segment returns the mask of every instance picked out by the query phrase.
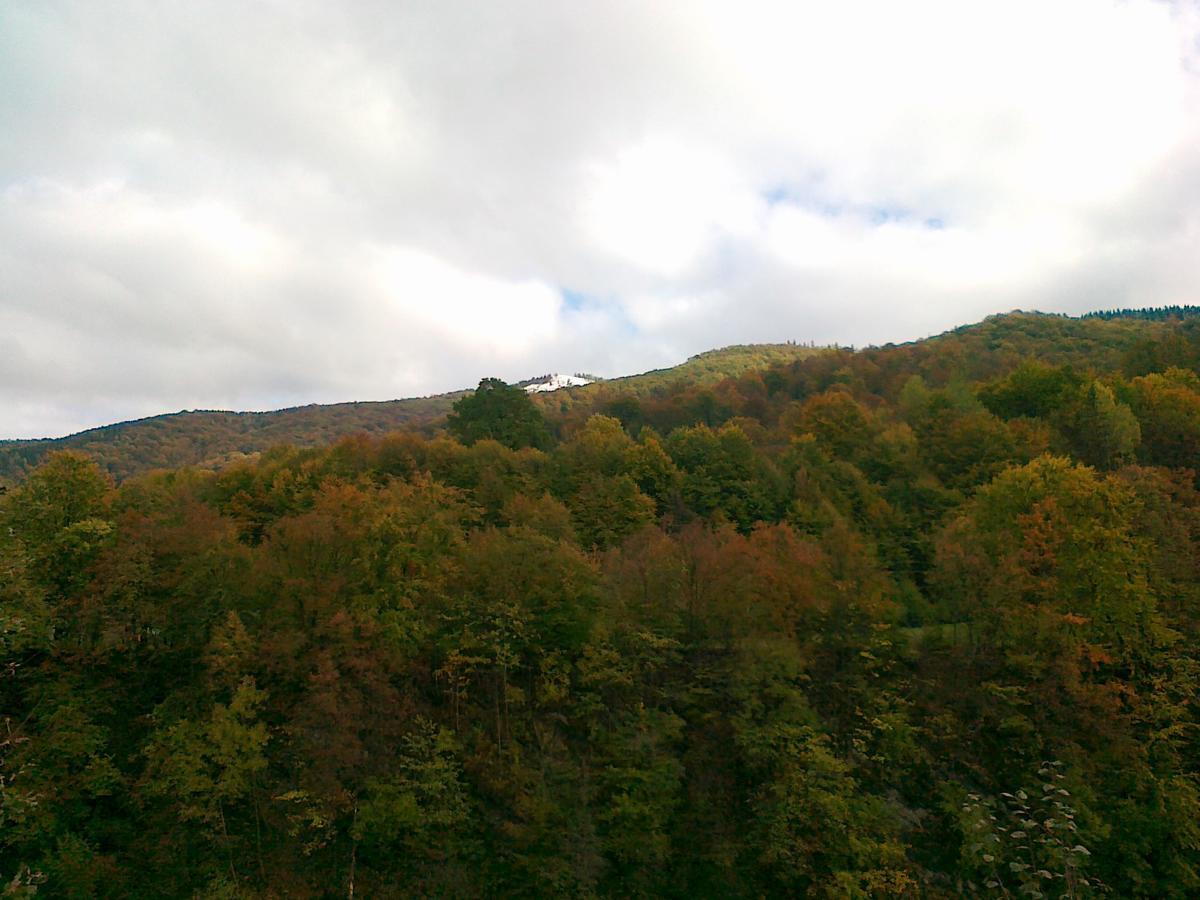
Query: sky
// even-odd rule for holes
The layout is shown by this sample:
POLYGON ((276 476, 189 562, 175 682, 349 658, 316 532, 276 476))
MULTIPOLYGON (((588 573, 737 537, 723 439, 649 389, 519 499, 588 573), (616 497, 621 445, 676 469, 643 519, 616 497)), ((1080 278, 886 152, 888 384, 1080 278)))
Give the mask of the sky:
POLYGON ((0 3, 0 438, 57 436, 105 423, 191 408, 251 409, 416 396, 558 371, 620 375, 676 363, 697 352, 734 343, 799 341, 859 346, 913 340, 1014 308, 1076 313, 1099 308, 1200 302, 1200 4, 1195 0, 914 0, 877 2, 427 2, 10 0, 0 3))

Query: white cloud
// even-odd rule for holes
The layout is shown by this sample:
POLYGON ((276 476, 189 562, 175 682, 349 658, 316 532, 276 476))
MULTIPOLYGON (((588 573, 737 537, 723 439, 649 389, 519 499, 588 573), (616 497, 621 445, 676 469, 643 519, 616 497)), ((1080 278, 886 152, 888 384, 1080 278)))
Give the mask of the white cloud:
POLYGON ((431 324, 446 344, 463 346, 469 351, 485 350, 497 357, 522 357, 539 344, 553 340, 558 330, 558 316, 562 301, 561 294, 549 285, 535 280, 516 283, 460 271, 423 252, 404 248, 377 251, 374 279, 383 300, 410 317, 431 324))
POLYGON ((600 250, 661 276, 679 276, 718 240, 754 232, 762 203, 732 166, 708 151, 657 139, 620 151, 615 159, 599 162, 590 167, 590 190, 581 211, 600 250))
POLYGON ((1200 9, 1193 0, 1046 0, 828 3, 620 2, 582 7, 513 0, 469 7, 440 3, 208 3, 202 7, 17 0, 0 12, 0 436, 32 436, 192 405, 261 408, 299 402, 382 398, 462 387, 490 373, 514 379, 551 370, 624 374, 732 341, 797 339, 851 343, 904 340, 1016 306, 1077 311, 1102 305, 1195 302, 1200 208, 1200 9), (564 292, 589 299, 581 308, 562 302, 564 292))

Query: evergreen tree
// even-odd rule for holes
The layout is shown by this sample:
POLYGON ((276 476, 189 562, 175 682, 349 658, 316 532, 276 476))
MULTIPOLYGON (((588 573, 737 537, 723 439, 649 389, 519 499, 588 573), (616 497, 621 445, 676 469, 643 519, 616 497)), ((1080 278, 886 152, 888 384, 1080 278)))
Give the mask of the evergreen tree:
POLYGON ((523 389, 510 386, 496 378, 486 378, 481 380, 475 392, 456 401, 447 422, 448 429, 465 444, 469 445, 484 439, 494 440, 512 449, 531 447, 545 449, 550 444, 550 436, 544 418, 523 389))

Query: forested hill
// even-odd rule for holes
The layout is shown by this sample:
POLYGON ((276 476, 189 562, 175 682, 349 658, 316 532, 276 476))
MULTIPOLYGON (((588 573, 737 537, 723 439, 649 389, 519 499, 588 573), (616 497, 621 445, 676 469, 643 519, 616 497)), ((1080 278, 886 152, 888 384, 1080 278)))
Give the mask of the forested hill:
MULTIPOLYGON (((396 430, 427 428, 445 417, 454 403, 466 390, 423 398, 306 406, 266 412, 192 411, 168 414, 96 428, 58 439, 0 441, 0 479, 17 479, 55 450, 75 450, 86 453, 119 480, 154 469, 188 466, 216 468, 282 444, 304 447, 322 446, 350 433, 381 434, 396 430)), ((753 369, 800 358, 818 351, 790 344, 734 346, 697 355, 679 366, 613 380, 625 391, 649 394, 673 383, 706 384, 753 369)))
MULTIPOLYGON (((927 385, 952 388, 970 394, 971 386, 1010 371, 1026 361, 1072 366, 1081 373, 1096 372, 1135 376, 1177 365, 1187 367, 1200 362, 1193 339, 1200 324, 1200 307, 1175 307, 1172 315, 1148 315, 1143 311, 1102 313, 1079 317, 1020 312, 1002 314, 920 341, 860 349, 789 347, 798 354, 793 360, 773 360, 763 366, 744 366, 730 378, 679 379, 669 370, 628 380, 612 380, 541 397, 542 406, 560 432, 569 433, 596 411, 618 418, 632 431, 647 423, 661 430, 687 424, 717 425, 745 412, 747 403, 753 415, 766 414, 767 407, 785 399, 797 399, 839 385, 852 390, 868 404, 894 403, 907 382, 915 374, 927 385)), ((693 361, 703 364, 704 354, 693 361)))
POLYGON ((58 439, 0 441, 0 478, 16 478, 38 464, 49 453, 60 449, 84 452, 119 480, 152 469, 188 466, 215 468, 278 444, 313 446, 329 443, 348 433, 361 432, 378 434, 404 428, 418 428, 446 415, 461 392, 424 398, 376 402, 362 402, 306 406, 266 412, 186 411, 103 426, 58 439))
POLYGON ((735 345, 704 352, 691 357, 680 365, 629 376, 603 380, 588 386, 580 394, 585 396, 599 392, 639 396, 657 394, 679 385, 695 387, 708 385, 752 371, 761 371, 775 365, 788 364, 822 352, 825 348, 787 343, 735 345))
POLYGON ((1198 897, 1200 878, 1200 319, 1009 315, 904 346, 821 352, 706 384, 671 379, 646 394, 599 385, 538 401, 493 379, 455 401, 443 431, 350 436, 324 448, 277 448, 218 470, 181 469, 138 475, 119 484, 82 453, 58 452, 0 495, 0 879, 5 895, 96 898, 465 897, 1198 897))
MULTIPOLYGON (((188 466, 217 468, 277 446, 316 447, 357 432, 376 435, 402 429, 430 430, 438 425, 465 391, 423 398, 306 406, 267 412, 192 411, 169 414, 101 427, 58 439, 0 441, 0 482, 17 480, 54 450, 76 450, 87 454, 118 480, 155 469, 188 466)), ((1197 314, 1196 307, 1171 307, 1160 310, 1123 310, 1090 314, 1082 318, 1026 313, 1000 315, 924 341, 859 351, 864 360, 881 360, 884 367, 911 364, 936 381, 981 379, 1029 357, 1102 370, 1154 370, 1160 361, 1130 356, 1154 345, 1159 335, 1172 332, 1178 323, 1197 314)), ((632 421, 643 402, 652 409, 659 399, 690 395, 691 408, 670 399, 675 424, 692 421, 714 424, 722 417, 714 402, 741 377, 784 371, 792 364, 826 353, 826 369, 851 353, 788 343, 732 346, 699 354, 676 367, 602 381, 533 398, 546 413, 568 423, 601 409, 632 421)))

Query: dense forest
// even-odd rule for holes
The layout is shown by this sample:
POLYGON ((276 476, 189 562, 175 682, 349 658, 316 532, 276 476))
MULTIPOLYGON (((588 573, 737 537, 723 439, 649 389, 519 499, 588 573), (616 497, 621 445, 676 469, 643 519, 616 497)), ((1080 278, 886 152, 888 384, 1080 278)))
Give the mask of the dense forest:
POLYGON ((667 379, 641 392, 610 382, 535 398, 493 379, 456 402, 443 430, 350 436, 323 448, 281 446, 213 471, 182 467, 121 480, 80 452, 56 452, 0 496, 0 888, 12 896, 265 898, 284 897, 1186 897, 1200 894, 1200 320, 1183 311, 1156 317, 1003 315, 912 345, 814 352, 718 381, 667 379))

